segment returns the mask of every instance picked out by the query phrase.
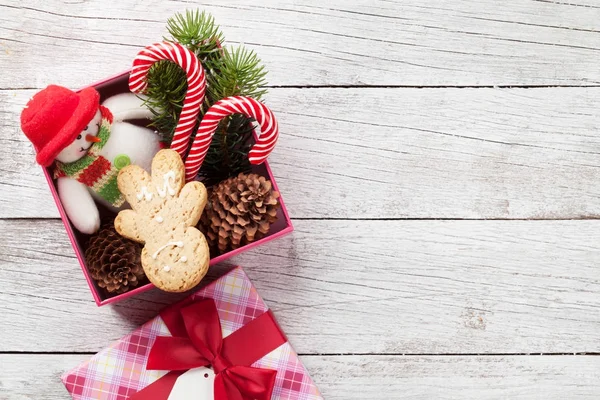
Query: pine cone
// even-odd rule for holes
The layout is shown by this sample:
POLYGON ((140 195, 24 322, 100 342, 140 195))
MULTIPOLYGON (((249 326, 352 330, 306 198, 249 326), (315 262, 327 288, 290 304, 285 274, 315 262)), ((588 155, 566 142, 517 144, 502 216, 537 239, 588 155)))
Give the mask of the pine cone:
POLYGON ((241 173, 236 177, 230 178, 220 183, 210 191, 208 201, 198 227, 205 235, 212 250, 220 253, 237 248, 264 237, 269 231, 271 224, 277 220, 277 210, 280 206, 278 199, 280 195, 278 191, 273 190, 272 182, 256 174, 245 174, 241 173))
POLYGON ((117 233, 112 222, 102 226, 96 234, 90 238, 88 246, 85 252, 85 259, 91 275, 98 285, 111 294, 120 294, 147 282, 141 263, 141 246, 135 242, 125 238, 117 233))

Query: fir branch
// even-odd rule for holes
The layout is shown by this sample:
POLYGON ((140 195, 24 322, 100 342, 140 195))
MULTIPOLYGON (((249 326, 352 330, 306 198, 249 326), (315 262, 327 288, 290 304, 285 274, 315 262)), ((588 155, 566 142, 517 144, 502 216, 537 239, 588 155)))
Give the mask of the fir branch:
MULTIPOLYGON (((207 77, 207 92, 200 119, 207 108, 219 100, 231 96, 248 96, 260 100, 266 94, 265 81, 266 72, 260 60, 253 51, 241 47, 225 49, 221 47, 225 37, 211 15, 204 12, 187 10, 184 14, 179 13, 168 19, 167 28, 171 37, 164 40, 177 42, 185 46, 197 55, 204 67, 207 77)), ((234 115, 223 119, 215 134, 199 175, 208 187, 240 172, 248 172, 251 168, 247 155, 252 144, 253 120, 241 115, 234 115)), ((163 141, 170 145, 181 111, 187 89, 187 81, 185 73, 178 65, 169 61, 161 61, 153 65, 148 74, 147 104, 154 114, 152 126, 160 132, 163 141)))
MULTIPOLYGON (((260 60, 254 52, 240 46, 234 49, 223 48, 221 57, 210 60, 206 63, 207 75, 207 95, 208 103, 212 105, 219 100, 231 96, 250 96, 260 101, 267 91, 263 87, 266 83, 266 71, 260 60)), ((249 172, 251 168, 247 155, 251 147, 253 129, 253 120, 242 115, 237 114, 228 117, 223 120, 214 136, 199 174, 207 186, 243 172, 249 172)))
POLYGON ((214 135, 208 152, 200 170, 198 175, 207 188, 241 172, 245 173, 250 172, 251 166, 247 156, 252 144, 252 136, 255 127, 251 120, 240 114, 236 114, 222 121, 214 135))
POLYGON ((207 94, 211 103, 230 96, 248 96, 260 101, 267 91, 264 87, 267 84, 265 78, 267 73, 261 61, 253 51, 247 49, 242 46, 235 48, 223 48, 221 57, 209 60, 206 64, 206 68, 208 72, 207 89, 207 94))
POLYGON ((170 143, 172 139, 181 111, 187 90, 187 85, 186 72, 175 63, 168 60, 156 62, 150 69, 147 76, 148 86, 145 94, 148 96, 146 104, 154 115, 151 125, 159 132, 162 141, 170 143))
POLYGON ((177 13, 167 21, 167 30, 171 36, 171 40, 179 43, 185 46, 193 52, 203 61, 209 56, 219 52, 221 45, 225 39, 220 27, 216 24, 213 16, 204 12, 196 11, 186 10, 185 15, 181 13, 177 13))

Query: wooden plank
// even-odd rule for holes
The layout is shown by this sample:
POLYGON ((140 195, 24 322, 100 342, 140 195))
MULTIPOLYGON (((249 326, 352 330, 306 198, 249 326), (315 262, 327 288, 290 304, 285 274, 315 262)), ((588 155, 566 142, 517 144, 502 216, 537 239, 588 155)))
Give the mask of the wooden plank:
MULTIPOLYGON (((317 221, 297 221, 294 234, 237 257, 230 264, 242 264, 300 354, 478 354, 599 352, 600 339, 600 280, 597 272, 600 256, 597 247, 600 225, 599 221, 317 221)), ((96 308, 67 241, 61 222, 54 220, 0 220, 0 304, 5 305, 0 317, 0 351, 61 352, 97 351, 152 316, 165 305, 176 300, 176 296, 151 292, 112 307, 96 308)), ((214 268, 214 274, 223 273, 225 266, 214 268)))
MULTIPOLYGON (((600 142, 600 88, 476 89, 401 89, 397 88, 347 89, 282 89, 272 89, 268 102, 279 117, 282 132, 278 146, 270 158, 275 175, 292 216, 296 218, 420 218, 549 219, 591 218, 600 215, 600 189, 598 185, 600 142)), ((0 217, 58 217, 57 211, 39 167, 35 164, 31 145, 20 131, 18 115, 29 97, 35 93, 31 90, 0 91, 0 144, 6 153, 0 160, 0 217)))
MULTIPOLYGON (((587 356, 508 356, 468 357, 412 356, 328 356, 301 356, 325 398, 333 400, 392 399, 428 400, 433 399, 474 399, 479 400, 506 399, 523 400, 542 399, 546 400, 581 399, 597 399, 600 393, 600 358, 587 356)), ((60 375, 89 357, 85 355, 0 355, 0 365, 4 365, 0 377, 0 398, 8 400, 44 399, 49 400, 65 400, 70 399, 60 379, 60 375)))
POLYGON ((3 0, 0 6, 0 71, 0 88, 42 87, 53 81, 71 87, 79 87, 126 69, 139 48, 162 39, 167 17, 178 11, 199 6, 214 14, 226 33, 229 43, 244 42, 259 53, 270 72, 269 80, 272 85, 388 85, 416 86, 495 85, 596 85, 600 82, 600 72, 596 62, 600 48, 597 22, 600 18, 600 8, 593 0, 553 1, 438 0, 422 3, 386 1, 332 0, 325 4, 318 0, 269 0, 258 3, 251 0, 223 1, 211 0, 198 4, 187 1, 153 2, 151 6, 140 0, 70 2, 62 0, 3 0))

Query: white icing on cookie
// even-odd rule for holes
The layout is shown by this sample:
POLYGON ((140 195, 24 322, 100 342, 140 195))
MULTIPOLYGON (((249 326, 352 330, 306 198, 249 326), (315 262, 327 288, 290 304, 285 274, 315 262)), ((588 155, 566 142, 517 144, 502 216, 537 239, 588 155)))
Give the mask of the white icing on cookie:
POLYGON ((159 215, 158 215, 154 218, 156 222, 161 223, 164 221, 163 217, 159 215))
POLYGON ((186 263, 187 262, 187 258, 186 256, 182 256, 179 261, 183 263, 186 263))
POLYGON ((163 268, 163 269, 165 272, 169 272, 171 269, 171 267, 167 265, 166 264, 163 268))
POLYGON ((161 189, 158 185, 156 188, 158 193, 161 198, 165 198, 168 192, 169 195, 174 196, 175 194, 175 189, 170 186, 170 179, 175 180, 176 175, 174 171, 170 171, 163 175, 163 177, 164 181, 163 186, 161 189))
POLYGON ((166 248, 171 246, 182 247, 184 246, 184 243, 181 241, 175 241, 173 242, 169 242, 166 244, 160 247, 152 256, 153 259, 156 259, 159 253, 166 248))
POLYGON ((145 201, 149 201, 152 199, 153 195, 152 193, 148 192, 148 190, 146 186, 143 186, 141 192, 137 194, 137 199, 141 201, 143 199, 145 199, 145 201))

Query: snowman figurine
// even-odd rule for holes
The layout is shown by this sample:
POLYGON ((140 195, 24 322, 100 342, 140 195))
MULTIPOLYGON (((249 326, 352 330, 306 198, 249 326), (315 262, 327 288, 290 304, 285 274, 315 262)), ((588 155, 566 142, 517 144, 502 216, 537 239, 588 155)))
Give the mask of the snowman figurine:
POLYGON ((76 229, 85 234, 92 234, 100 228, 100 217, 97 202, 116 212, 125 207, 125 200, 117 186, 118 171, 129 164, 138 165, 149 171, 152 159, 160 149, 159 136, 151 130, 124 122, 128 119, 152 118, 152 114, 139 97, 131 93, 124 93, 108 98, 101 106, 99 93, 93 88, 87 88, 77 93, 61 86, 51 85, 35 95, 28 103, 21 115, 21 128, 37 150, 36 160, 41 166, 48 167, 55 163, 54 176, 57 180, 58 194, 67 215, 76 229))

